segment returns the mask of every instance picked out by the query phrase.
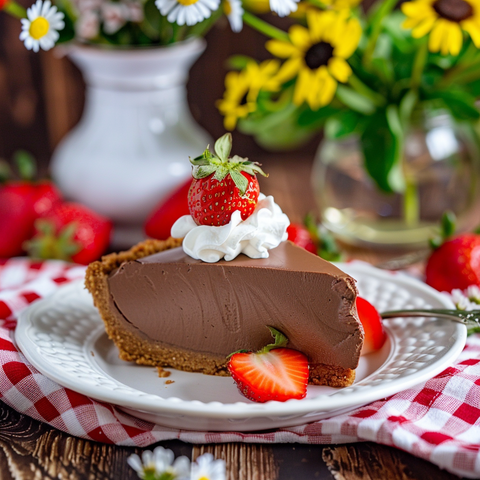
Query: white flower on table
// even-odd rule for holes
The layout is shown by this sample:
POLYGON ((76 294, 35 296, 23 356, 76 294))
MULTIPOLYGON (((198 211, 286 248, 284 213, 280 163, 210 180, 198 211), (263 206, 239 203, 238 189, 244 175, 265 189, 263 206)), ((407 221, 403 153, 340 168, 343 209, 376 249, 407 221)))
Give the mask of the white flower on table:
POLYGON ((232 31, 236 32, 240 32, 243 27, 243 15, 244 11, 242 7, 242 3, 241 0, 223 0, 223 10, 229 21, 232 31))
POLYGON ((27 11, 27 18, 21 19, 22 27, 22 31, 20 35, 20 40, 24 41, 25 46, 28 50, 32 50, 37 53, 40 48, 47 50, 51 49, 55 44, 59 37, 58 31, 63 29, 65 26, 63 13, 57 11, 57 7, 51 5, 50 0, 43 1, 37 0, 27 11))
POLYGON ((221 0, 156 0, 156 5, 162 15, 167 16, 167 20, 171 23, 175 22, 179 25, 185 25, 192 26, 210 17, 212 12, 218 9, 221 0))
POLYGON ((135 454, 130 456, 127 460, 128 464, 135 470, 141 479, 154 479, 183 480, 190 480, 190 460, 184 456, 179 457, 174 460, 174 452, 161 446, 160 446, 155 448, 153 452, 148 450, 143 451, 141 458, 135 454))
POLYGON ((192 463, 192 467, 190 480, 225 480, 226 476, 225 461, 223 460, 215 460, 212 454, 207 453, 197 458, 196 462, 192 463))

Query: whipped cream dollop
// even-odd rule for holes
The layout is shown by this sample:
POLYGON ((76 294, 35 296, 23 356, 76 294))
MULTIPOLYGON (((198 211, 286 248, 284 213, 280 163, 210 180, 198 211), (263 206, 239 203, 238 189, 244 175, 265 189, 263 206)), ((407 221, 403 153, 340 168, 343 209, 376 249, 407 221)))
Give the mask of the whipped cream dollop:
POLYGON ((172 227, 171 236, 175 238, 183 238, 183 249, 185 253, 193 258, 209 263, 214 263, 224 258, 227 262, 232 260, 242 253, 252 258, 269 258, 268 250, 276 247, 283 241, 287 240, 288 235, 286 230, 290 223, 288 218, 274 201, 272 196, 266 196, 260 193, 255 211, 246 220, 242 221, 240 211, 234 211, 229 224, 222 226, 215 226, 197 225, 190 214, 179 218, 172 227))

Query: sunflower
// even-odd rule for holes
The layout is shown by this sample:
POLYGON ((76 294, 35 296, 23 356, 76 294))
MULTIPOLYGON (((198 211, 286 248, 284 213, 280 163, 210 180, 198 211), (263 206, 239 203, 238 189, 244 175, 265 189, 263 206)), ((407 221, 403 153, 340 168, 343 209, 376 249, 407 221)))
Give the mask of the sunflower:
POLYGON ((402 4, 402 11, 407 17, 402 26, 407 29, 412 29, 412 36, 417 39, 429 34, 428 49, 434 53, 439 52, 443 55, 458 55, 462 47, 463 41, 463 31, 468 33, 476 47, 480 49, 480 0, 416 0, 402 4))
POLYGON ((276 91, 280 88, 280 84, 276 77, 281 63, 275 60, 268 60, 258 64, 254 62, 249 62, 245 69, 239 72, 232 71, 227 74, 225 78, 225 91, 223 99, 219 100, 216 105, 221 114, 225 116, 224 121, 224 125, 227 130, 234 130, 238 119, 247 117, 249 113, 254 112, 257 108, 256 103, 260 90, 271 91, 276 91))
POLYGON ((332 11, 323 12, 307 11, 307 28, 299 25, 292 26, 289 30, 289 36, 290 42, 277 40, 267 42, 266 47, 275 56, 288 59, 282 66, 277 77, 278 81, 284 82, 297 76, 293 100, 295 104, 300 105, 305 101, 314 111, 331 102, 335 94, 338 82, 347 82, 352 71, 346 59, 351 56, 357 47, 361 34, 361 26, 356 18, 349 18, 349 11, 336 12, 332 11))

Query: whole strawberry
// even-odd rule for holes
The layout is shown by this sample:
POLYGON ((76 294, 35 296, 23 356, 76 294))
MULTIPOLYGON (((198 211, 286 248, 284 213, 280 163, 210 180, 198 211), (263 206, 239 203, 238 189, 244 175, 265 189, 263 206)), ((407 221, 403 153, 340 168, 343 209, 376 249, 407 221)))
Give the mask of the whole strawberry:
POLYGON ((170 235, 171 228, 177 219, 184 215, 188 215, 189 211, 187 199, 191 183, 190 179, 187 182, 181 185, 166 199, 156 206, 146 221, 144 231, 150 237, 162 240, 167 239, 170 235))
POLYGON ((454 289, 459 289, 463 290, 467 288, 471 285, 476 285, 480 287, 480 235, 475 233, 467 233, 453 236, 455 228, 455 217, 450 213, 446 213, 442 220, 442 231, 441 238, 432 241, 432 245, 435 249, 427 261, 425 272, 427 284, 440 291, 450 292, 454 289))
POLYGON ((112 227, 111 221, 80 204, 68 202, 57 205, 42 218, 35 222, 36 234, 34 238, 26 244, 30 256, 37 258, 50 258, 70 261, 81 264, 87 264, 99 258, 105 251, 109 244, 112 227))
POLYGON ((275 339, 274 343, 266 346, 258 352, 250 352, 240 351, 231 355, 227 365, 228 369, 240 392, 250 400, 258 402, 266 402, 271 400, 284 401, 291 399, 300 399, 306 396, 309 373, 308 359, 304 354, 296 350, 285 348, 288 340, 282 333, 272 327, 268 327, 275 339))
POLYGON ((23 246, 25 241, 31 238, 34 233, 34 221, 61 201, 60 193, 50 181, 45 180, 38 182, 34 180, 36 172, 35 161, 31 155, 23 151, 17 151, 14 159, 20 180, 15 179, 11 169, 5 162, 0 162, 0 233, 0 257, 5 258, 23 254, 24 250, 23 246))
POLYGON ((256 176, 256 172, 266 176, 257 163, 251 162, 247 159, 236 156, 229 158, 232 147, 232 134, 227 133, 215 142, 215 154, 211 153, 208 148, 201 156, 190 160, 194 167, 192 174, 193 178, 188 195, 188 207, 191 215, 198 225, 221 226, 229 223, 234 211, 240 210, 242 220, 246 220, 253 212, 257 204, 260 189, 256 176))

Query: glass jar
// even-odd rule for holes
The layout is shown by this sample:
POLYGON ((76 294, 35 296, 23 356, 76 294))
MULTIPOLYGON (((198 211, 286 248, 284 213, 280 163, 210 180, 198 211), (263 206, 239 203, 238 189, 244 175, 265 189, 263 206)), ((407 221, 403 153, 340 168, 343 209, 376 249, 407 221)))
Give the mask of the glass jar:
POLYGON ((407 187, 403 193, 387 193, 380 191, 363 166, 363 155, 359 138, 354 136, 339 140, 324 139, 317 152, 312 174, 313 187, 321 213, 323 224, 339 238, 350 244, 374 247, 415 249, 427 245, 428 239, 434 235, 443 212, 451 209, 457 216, 459 229, 469 228, 480 223, 480 218, 474 218, 475 208, 479 202, 479 152, 473 129, 468 126, 460 127, 454 123, 449 115, 442 113, 429 116, 411 130, 405 137, 403 171, 407 187))

